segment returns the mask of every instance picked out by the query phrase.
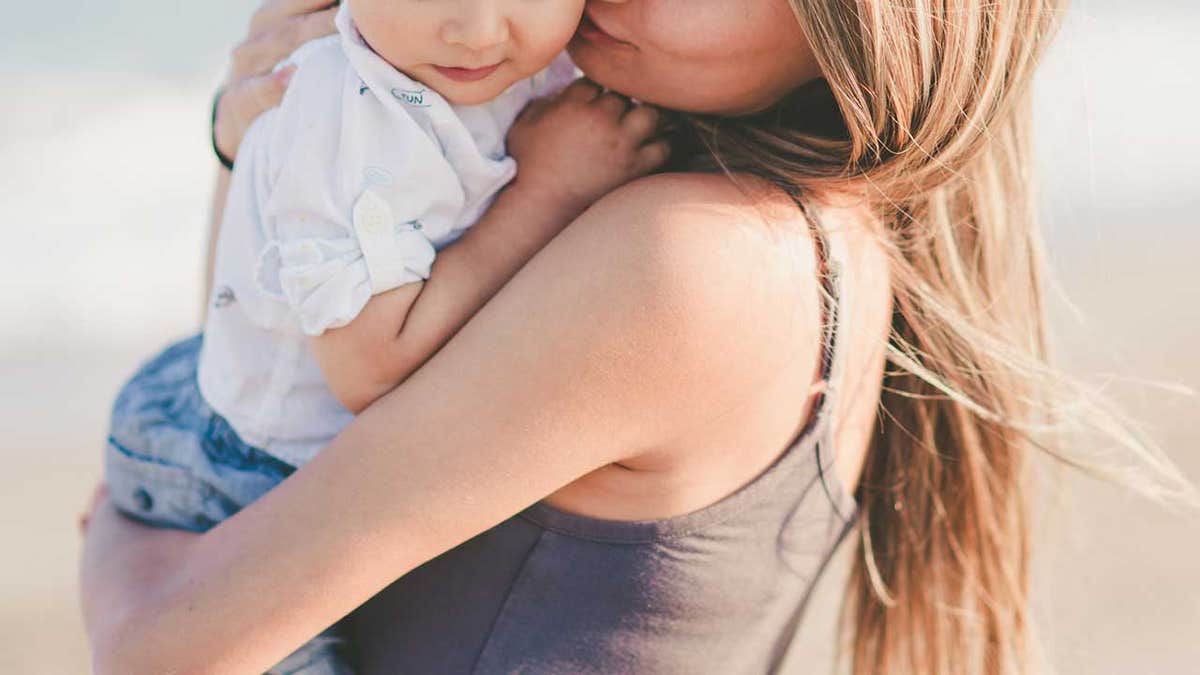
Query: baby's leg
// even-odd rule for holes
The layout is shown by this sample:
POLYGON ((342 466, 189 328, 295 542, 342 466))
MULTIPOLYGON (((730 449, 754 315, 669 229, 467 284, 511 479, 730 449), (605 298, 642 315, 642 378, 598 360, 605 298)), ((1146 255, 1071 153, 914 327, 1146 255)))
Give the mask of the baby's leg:
MULTIPOLYGON (((172 345, 142 367, 123 388, 114 406, 105 459, 106 479, 114 505, 127 515, 152 525, 204 532, 270 490, 294 471, 292 466, 243 442, 226 420, 212 410, 200 394, 196 376, 201 340, 199 336, 172 345)), ((269 671, 273 675, 338 675, 351 672, 339 655, 342 642, 333 631, 326 631, 269 671)))

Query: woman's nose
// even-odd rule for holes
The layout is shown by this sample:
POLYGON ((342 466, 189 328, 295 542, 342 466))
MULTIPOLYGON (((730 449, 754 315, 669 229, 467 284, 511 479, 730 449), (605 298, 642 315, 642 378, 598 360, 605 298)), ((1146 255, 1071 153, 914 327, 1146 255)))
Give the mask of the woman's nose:
POLYGON ((483 51, 503 43, 509 39, 508 19, 495 7, 496 3, 486 0, 482 2, 468 3, 461 16, 448 21, 443 25, 442 38, 447 44, 460 45, 474 51, 483 51))

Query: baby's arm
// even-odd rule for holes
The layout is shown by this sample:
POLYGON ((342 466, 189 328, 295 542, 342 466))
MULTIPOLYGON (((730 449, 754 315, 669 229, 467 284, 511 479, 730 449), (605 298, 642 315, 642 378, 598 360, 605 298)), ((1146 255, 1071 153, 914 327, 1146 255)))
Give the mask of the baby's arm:
POLYGON ((593 84, 580 80, 551 101, 533 102, 509 133, 509 152, 519 163, 519 177, 502 191, 487 214, 458 240, 441 251, 434 262, 428 280, 404 285, 372 297, 352 322, 312 338, 314 352, 330 388, 345 407, 356 413, 399 384, 446 343, 539 249, 599 197, 626 182, 655 170, 668 158, 667 144, 655 138, 659 113, 648 107, 629 108, 627 100, 601 91, 593 84), (529 138, 524 129, 532 119, 541 119, 537 139, 529 138))
POLYGON ((563 204, 548 203, 531 209, 529 200, 515 184, 500 194, 487 215, 463 236, 437 254, 428 281, 411 283, 372 297, 355 319, 345 326, 329 330, 311 339, 315 355, 330 388, 346 408, 356 414, 403 381, 457 332, 517 270, 559 230, 583 210, 563 204))

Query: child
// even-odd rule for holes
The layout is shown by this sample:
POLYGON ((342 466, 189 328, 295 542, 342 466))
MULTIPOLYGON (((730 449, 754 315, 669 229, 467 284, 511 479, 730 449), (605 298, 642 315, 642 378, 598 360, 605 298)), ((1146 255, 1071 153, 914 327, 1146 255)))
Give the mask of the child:
MULTIPOLYGON (((505 136, 528 101, 563 89, 576 75, 563 50, 581 19, 584 0, 482 0, 418 3, 389 0, 350 0, 337 13, 338 34, 309 44, 292 57, 299 65, 280 107, 263 115, 248 132, 237 158, 217 250, 214 289, 203 336, 173 345, 142 368, 117 396, 106 454, 106 473, 113 501, 125 513, 154 524, 204 532, 262 495, 314 456, 358 412, 402 381, 463 325, 488 292, 480 279, 508 279, 522 262, 502 251, 444 258, 434 272, 434 260, 479 218, 517 170, 505 151, 505 136)), ((272 672, 335 673, 347 670, 337 653, 338 637, 326 632, 281 663, 272 672)), ((633 172, 618 181, 598 177, 598 194, 634 177, 633 172)))

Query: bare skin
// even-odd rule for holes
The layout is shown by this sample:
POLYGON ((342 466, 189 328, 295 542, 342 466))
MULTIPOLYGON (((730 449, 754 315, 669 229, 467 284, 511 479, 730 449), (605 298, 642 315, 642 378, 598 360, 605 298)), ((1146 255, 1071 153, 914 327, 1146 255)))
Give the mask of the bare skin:
MULTIPOLYGON (((600 199, 534 256, 441 350, 400 386, 365 410, 320 456, 262 499, 203 536, 146 528, 123 519, 101 498, 88 529, 82 576, 83 603, 98 672, 261 672, 401 575, 540 500, 589 516, 623 519, 658 518, 696 510, 736 490, 771 464, 804 423, 814 402, 821 334, 816 256, 809 222, 782 196, 745 178, 740 187, 721 176, 689 174, 646 177, 600 199)), ((875 413, 890 305, 886 268, 869 235, 871 220, 851 204, 824 208, 822 220, 845 271, 849 329, 839 348, 847 360, 835 419, 838 476, 846 487, 856 485, 875 413)), ((590 5, 640 51, 612 59, 621 44, 607 42, 572 48, 585 72, 617 91, 638 90, 642 74, 653 72, 666 102, 685 109, 687 78, 668 78, 671 68, 687 68, 682 47, 659 38, 668 33, 713 42, 712 30, 752 18, 762 22, 741 32, 775 44, 795 35, 778 17, 783 0, 704 0, 692 15, 666 12, 673 0, 593 0, 590 5), (710 23, 679 27, 680 15, 710 23)), ((767 50, 747 49, 740 57, 745 76, 771 68, 771 82, 801 84, 812 77, 809 59, 780 64, 767 50)), ((726 91, 732 112, 760 107, 779 93, 756 86, 726 91)), ((514 187, 511 197, 536 209, 551 197, 532 186, 514 187)))

